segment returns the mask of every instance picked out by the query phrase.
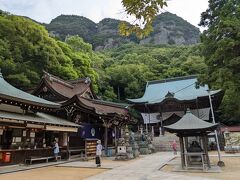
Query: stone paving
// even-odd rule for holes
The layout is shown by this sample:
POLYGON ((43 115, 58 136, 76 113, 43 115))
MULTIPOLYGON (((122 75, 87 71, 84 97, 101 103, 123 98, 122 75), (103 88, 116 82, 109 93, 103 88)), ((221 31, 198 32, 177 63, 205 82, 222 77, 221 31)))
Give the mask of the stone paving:
POLYGON ((149 155, 148 155, 135 161, 127 163, 127 162, 120 166, 104 172, 100 174, 87 178, 87 180, 157 180, 161 179, 168 180, 174 180, 178 179, 189 180, 210 180, 209 178, 197 177, 187 176, 175 173, 171 173, 165 172, 158 170, 162 167, 168 162, 174 158, 174 155, 170 152, 158 152, 160 153, 156 153, 149 155))
MULTIPOLYGON (((88 180, 121 180, 156 180, 162 179, 167 180, 174 180, 178 178, 180 180, 210 180, 209 178, 188 176, 178 173, 169 172, 165 172, 158 170, 166 164, 174 162, 170 161, 175 157, 171 152, 160 152, 149 155, 145 155, 140 157, 140 158, 128 161, 114 161, 110 158, 104 158, 102 163, 102 167, 97 169, 110 169, 99 174, 89 177, 88 180)), ((71 162, 67 161, 53 162, 49 163, 37 164, 29 166, 20 166, 0 167, 0 174, 2 174, 39 168, 49 166, 53 166, 61 168, 66 168, 65 171, 69 171, 73 168, 85 168, 89 169, 96 168, 95 162, 94 160, 88 161, 82 161, 76 160, 71 162)))

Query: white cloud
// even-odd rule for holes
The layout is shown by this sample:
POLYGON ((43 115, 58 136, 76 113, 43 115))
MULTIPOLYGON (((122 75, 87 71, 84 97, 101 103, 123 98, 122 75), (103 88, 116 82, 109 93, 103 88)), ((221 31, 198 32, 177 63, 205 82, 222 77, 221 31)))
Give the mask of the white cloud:
POLYGON ((201 13, 205 11, 208 7, 208 0, 172 0, 168 2, 168 7, 164 9, 179 16, 186 20, 192 24, 196 26, 198 26, 200 19, 201 13))

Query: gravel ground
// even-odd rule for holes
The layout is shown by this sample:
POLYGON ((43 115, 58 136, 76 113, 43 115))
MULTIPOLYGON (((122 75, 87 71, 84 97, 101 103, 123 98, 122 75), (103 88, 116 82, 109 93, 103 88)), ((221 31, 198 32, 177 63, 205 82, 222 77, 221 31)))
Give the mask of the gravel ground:
MULTIPOLYGON (((35 169, 0 175, 0 180, 81 180, 90 177, 97 177, 94 179, 99 179, 104 173, 113 172, 119 169, 119 177, 124 171, 120 170, 125 168, 125 171, 129 171, 131 170, 136 173, 130 173, 135 177, 137 172, 136 170, 140 171, 139 174, 143 173, 147 170, 146 167, 150 166, 151 163, 164 159, 163 157, 164 153, 157 153, 155 155, 149 156, 144 156, 131 161, 113 161, 109 159, 104 159, 102 163, 111 164, 117 165, 121 167, 116 167, 112 170, 101 169, 95 168, 67 167, 58 167, 52 166, 35 169), (135 165, 131 169, 130 166, 131 164, 135 165), (138 162, 143 161, 143 164, 138 162)), ((233 157, 222 157, 222 159, 225 163, 225 167, 223 167, 221 173, 193 173, 177 172, 171 173, 176 161, 176 159, 171 162, 160 170, 161 171, 156 170, 156 178, 155 179, 159 179, 159 177, 163 177, 163 179, 171 179, 170 175, 173 174, 175 178, 172 177, 172 179, 187 179, 182 177, 189 177, 193 179, 195 178, 202 177, 202 180, 205 178, 221 179, 226 180, 240 180, 240 154, 234 154, 239 156, 233 157)), ((218 159, 215 152, 210 152, 211 156, 210 159, 212 164, 217 164, 218 159)), ((154 177, 150 176, 151 172, 148 179, 154 179, 154 177)), ((113 176, 108 178, 114 180, 113 176)), ((90 163, 94 164, 94 161, 90 161, 90 163)), ((128 175, 126 179, 131 179, 128 175)), ((165 154, 169 155, 169 153, 165 153, 165 154)), ((224 155, 224 153, 221 154, 224 155)))
POLYGON ((90 176, 92 176, 107 170, 102 169, 84 168, 79 168, 51 167, 45 167, 43 168, 35 169, 26 171, 22 171, 14 173, 0 175, 0 180, 81 180, 90 176))

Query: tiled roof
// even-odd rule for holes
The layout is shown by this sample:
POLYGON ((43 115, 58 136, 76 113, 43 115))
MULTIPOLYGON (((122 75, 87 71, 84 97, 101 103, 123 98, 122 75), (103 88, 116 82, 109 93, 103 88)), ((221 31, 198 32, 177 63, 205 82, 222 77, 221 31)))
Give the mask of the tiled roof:
POLYGON ((77 96, 75 96, 64 103, 62 104, 65 105, 69 103, 69 102, 72 103, 73 101, 89 109, 94 111, 96 114, 103 115, 107 115, 116 114, 125 116, 129 115, 128 113, 128 109, 125 107, 121 105, 117 105, 116 103, 113 104, 106 101, 102 101, 98 100, 90 99, 79 96, 75 95, 77 96))
MULTIPOLYGON (((207 85, 203 86, 197 86, 197 77, 195 76, 186 76, 184 77, 174 78, 157 81, 151 81, 147 83, 144 95, 140 98, 136 99, 127 99, 132 103, 147 103, 149 104, 160 103, 165 99, 171 94, 173 99, 174 98, 178 100, 193 100, 199 97, 209 96, 208 95, 208 87, 207 85)), ((210 94, 215 94, 221 91, 222 90, 218 90, 214 91, 211 91, 210 94)))
POLYGON ((42 113, 28 114, 26 115, 17 113, 2 111, 0 111, 0 118, 10 119, 13 120, 24 121, 28 122, 37 123, 53 125, 71 126, 75 127, 79 127, 79 125, 63 119, 58 117, 53 116, 48 114, 42 113))
POLYGON ((0 98, 3 98, 8 100, 12 100, 33 105, 45 107, 52 108, 59 108, 60 106, 60 104, 54 103, 43 99, 32 95, 21 90, 16 88, 5 81, 1 73, 0 74, 0 98))
POLYGON ((194 115, 188 110, 184 116, 178 121, 175 123, 168 126, 164 126, 168 131, 177 133, 179 132, 188 133, 188 131, 195 133, 195 132, 200 131, 204 131, 211 130, 215 129, 218 125, 219 124, 215 124, 207 122, 199 118, 194 115))
POLYGON ((86 90, 90 88, 90 86, 91 82, 89 78, 84 78, 72 81, 65 81, 57 77, 45 72, 44 75, 44 81, 55 91, 61 95, 67 98, 71 98, 75 95, 79 95, 83 94, 86 90))
MULTIPOLYGON (((114 102, 103 101, 98 99, 94 99, 95 95, 93 94, 93 99, 88 97, 82 96, 87 90, 91 90, 91 82, 89 78, 85 78, 76 80, 65 81, 59 78, 48 73, 44 72, 44 76, 42 82, 46 83, 49 87, 59 94, 67 98, 60 103, 64 106, 76 102, 82 106, 92 111, 97 114, 101 115, 105 115, 116 114, 125 116, 129 115, 128 113, 128 109, 126 108, 127 104, 113 103, 114 102)), ((40 84, 39 88, 42 87, 40 84)), ((36 88, 35 92, 38 90, 36 88)), ((95 92, 89 91, 93 93, 95 92)))
POLYGON ((221 127, 221 132, 227 131, 232 132, 240 132, 240 126, 223 126, 225 127, 221 127))
POLYGON ((128 110, 126 108, 114 106, 111 104, 106 103, 106 101, 103 105, 103 103, 99 103, 99 101, 97 101, 81 97, 78 96, 79 101, 80 101, 87 106, 94 108, 96 113, 99 114, 105 114, 105 115, 109 114, 113 114, 126 115, 128 114, 128 110))

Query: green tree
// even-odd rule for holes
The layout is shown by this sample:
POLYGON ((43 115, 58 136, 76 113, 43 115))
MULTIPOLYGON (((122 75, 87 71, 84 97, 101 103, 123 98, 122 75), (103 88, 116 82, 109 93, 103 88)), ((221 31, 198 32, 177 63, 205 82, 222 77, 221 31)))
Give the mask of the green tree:
MULTIPOLYGON (((200 46, 151 46, 147 45, 144 46, 131 43, 130 44, 126 44, 114 49, 103 51, 105 57, 103 58, 104 60, 101 65, 102 69, 102 73, 99 73, 101 82, 99 87, 113 87, 115 94, 119 96, 121 100, 125 100, 127 98, 134 98, 141 97, 144 92, 146 81, 164 79, 164 78, 181 76, 188 75, 205 73, 206 67, 203 59, 200 55, 200 46)), ((100 88, 100 92, 103 94, 102 97, 106 97, 104 94, 104 88, 100 88)))
POLYGON ((61 45, 66 47, 61 49, 65 50, 64 51, 72 61, 73 62, 73 66, 78 75, 78 77, 90 77, 91 81, 92 81, 93 87, 96 92, 98 92, 98 88, 97 83, 99 77, 98 76, 97 72, 92 68, 93 64, 92 60, 93 56, 95 59, 97 56, 98 55, 94 55, 91 44, 84 42, 82 38, 76 35, 77 36, 71 36, 67 37, 65 43, 66 41, 67 45, 64 43, 61 45), (71 49, 67 49, 68 47, 71 49))
MULTIPOLYGON (((50 72, 59 72, 67 67, 70 71, 74 71, 70 60, 66 59, 61 49, 55 40, 49 37, 48 32, 40 25, 35 23, 28 19, 21 17, 6 14, 2 14, 0 17, 0 49, 1 53, 0 58, 0 66, 6 79, 7 79, 12 83, 19 86, 25 87, 29 87, 34 84, 38 83, 42 73, 43 68, 44 69, 50 72)), ((66 73, 63 77, 70 78, 76 77, 76 74, 66 73)))
POLYGON ((225 90, 225 94, 222 108, 224 113, 224 119, 240 119, 240 98, 236 98, 240 96, 240 39, 240 0, 209 0, 209 7, 206 11, 202 13, 200 25, 209 28, 204 31, 201 37, 201 40, 203 44, 202 51, 205 58, 205 62, 207 65, 207 71, 206 75, 202 77, 202 81, 209 84, 213 88, 221 88, 225 90))
POLYGON ((159 13, 160 9, 167 5, 167 4, 166 0, 122 0, 122 3, 124 7, 127 14, 136 18, 135 23, 131 25, 123 21, 120 25, 120 33, 123 35, 128 36, 133 33, 134 33, 138 36, 136 37, 142 38, 148 35, 152 30, 152 24, 154 19, 157 15, 159 13))
POLYGON ((73 36, 68 36, 65 41, 66 43, 70 45, 75 52, 80 52, 92 54, 93 53, 92 46, 91 44, 84 42, 84 40, 80 37, 77 35, 73 36))
POLYGON ((124 100, 125 100, 126 97, 131 98, 136 98, 142 95, 142 94, 144 90, 145 84, 147 80, 152 80, 154 77, 154 75, 146 65, 142 64, 129 64, 125 65, 113 65, 106 69, 106 73, 111 77, 110 82, 110 83, 114 89, 115 93, 118 94, 118 98, 124 100))
POLYGON ((88 76, 92 79, 95 89, 97 89, 97 83, 98 76, 96 72, 92 67, 91 57, 94 55, 90 44, 84 43, 80 37, 70 37, 66 39, 68 44, 56 40, 50 37, 44 27, 26 18, 7 14, 9 13, 0 13, 0 67, 5 78, 13 84, 21 88, 29 88, 39 83, 43 70, 45 70, 64 79, 75 79, 79 77, 84 77, 88 76))

